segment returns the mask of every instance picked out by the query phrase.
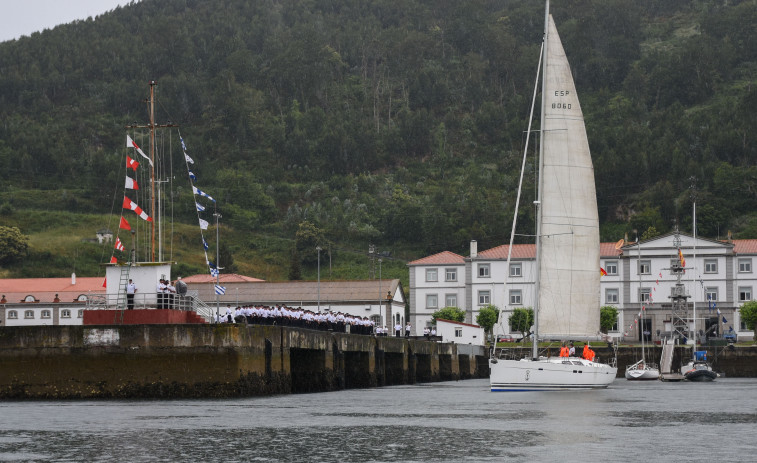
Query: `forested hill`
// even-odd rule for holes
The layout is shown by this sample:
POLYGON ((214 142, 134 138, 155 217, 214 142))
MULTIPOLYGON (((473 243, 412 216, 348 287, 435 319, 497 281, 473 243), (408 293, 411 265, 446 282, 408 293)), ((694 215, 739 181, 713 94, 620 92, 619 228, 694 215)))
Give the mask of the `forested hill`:
MULTIPOLYGON (((144 103, 150 79, 158 81, 158 120, 174 122, 200 160, 196 174, 219 201, 225 224, 239 231, 293 239, 300 223, 307 220, 339 247, 363 250, 371 242, 383 249, 403 250, 408 259, 447 249, 465 254, 469 240, 477 239, 481 249, 507 242, 543 24, 543 2, 530 0, 144 0, 96 17, 0 44, 0 221, 25 228, 27 218, 44 210, 67 210, 78 215, 110 213, 114 186, 123 182, 124 125, 148 120, 144 103)), ((677 222, 690 231, 692 182, 696 185, 699 233, 714 239, 732 229, 736 237, 757 238, 757 3, 753 0, 555 0, 551 9, 573 70, 586 121, 594 161, 603 240, 616 240, 632 229, 667 231, 677 222)), ((194 211, 190 199, 176 217, 192 224, 194 211)), ((522 233, 528 233, 533 213, 524 207, 522 233)), ((240 250, 251 243, 236 242, 231 251, 240 250)), ((180 198, 189 199, 189 191, 178 189, 180 198)))

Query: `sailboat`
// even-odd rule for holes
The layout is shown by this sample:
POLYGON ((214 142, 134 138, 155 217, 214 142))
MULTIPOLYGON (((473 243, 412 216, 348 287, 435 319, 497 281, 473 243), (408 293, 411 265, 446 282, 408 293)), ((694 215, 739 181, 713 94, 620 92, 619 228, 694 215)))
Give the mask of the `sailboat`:
MULTIPOLYGON (((718 375, 712 369, 710 365, 707 361, 706 351, 697 351, 697 344, 696 321, 696 300, 694 297, 692 320, 690 324, 690 332, 693 343, 692 352, 692 359, 686 364, 682 366, 681 373, 686 381, 703 382, 707 382, 714 381, 718 375)), ((696 204, 694 201, 693 208, 693 223, 694 253, 694 287, 696 287, 696 242, 697 238, 696 229, 696 204)))
MULTIPOLYGON (((642 318, 642 323, 638 325, 641 332, 641 359, 635 363, 626 367, 625 374, 625 378, 628 380, 657 380, 660 376, 659 368, 655 365, 647 362, 645 356, 645 347, 644 318, 642 318)), ((640 240, 637 235, 638 256, 637 263, 637 269, 640 269, 641 245, 640 240)), ((639 270, 639 288, 641 288, 641 273, 639 270)))
MULTIPOLYGON (((593 169, 583 117, 569 65, 546 0, 545 28, 541 54, 544 70, 542 74, 539 184, 537 201, 536 266, 533 349, 530 358, 515 360, 498 358, 494 354, 490 359, 490 391, 556 390, 567 389, 604 388, 614 381, 618 371, 615 366, 577 357, 546 357, 538 355, 538 339, 590 341, 604 339, 599 332, 600 304, 599 225, 593 169)), ((515 214, 517 218, 523 174, 522 169, 515 214)), ((513 247, 516 223, 514 217, 509 249, 513 247)), ((532 115, 536 94, 535 88, 531 111, 532 115)))

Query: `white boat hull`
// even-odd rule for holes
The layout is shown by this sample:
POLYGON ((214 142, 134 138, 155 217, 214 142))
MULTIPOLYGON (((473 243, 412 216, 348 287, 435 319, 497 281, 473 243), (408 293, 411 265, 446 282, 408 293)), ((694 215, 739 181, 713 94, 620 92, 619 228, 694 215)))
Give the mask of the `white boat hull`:
POLYGON ((646 368, 626 369, 625 374, 625 378, 628 380, 655 380, 659 379, 660 375, 659 369, 650 367, 644 367, 646 368))
POLYGON ((574 357, 570 358, 549 358, 514 360, 490 359, 490 383, 492 392, 509 391, 554 390, 605 388, 615 380, 618 369, 605 364, 597 363, 574 357))

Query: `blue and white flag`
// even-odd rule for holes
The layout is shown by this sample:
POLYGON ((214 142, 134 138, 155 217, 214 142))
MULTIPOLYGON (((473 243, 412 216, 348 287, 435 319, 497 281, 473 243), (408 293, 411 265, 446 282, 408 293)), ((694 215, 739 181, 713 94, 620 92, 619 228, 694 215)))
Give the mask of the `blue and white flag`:
POLYGON ((186 151, 184 154, 186 162, 190 164, 194 164, 194 163, 193 159, 186 154, 186 151))
POLYGON ((218 285, 214 285, 215 287, 215 294, 220 295, 224 295, 226 291, 226 288, 223 286, 218 285))
POLYGON ((196 177, 194 173, 190 170, 188 172, 189 177, 194 181, 196 181, 196 177))
POLYGON ((199 221, 199 223, 201 230, 207 230, 209 225, 208 221, 204 220, 200 218, 199 221))
POLYGON ((206 193, 193 186, 193 192, 195 195, 199 195, 207 198, 214 202, 216 201, 216 200, 206 193))
POLYGON ((202 241, 204 249, 207 251, 208 249, 208 245, 205 239, 203 238, 205 237, 202 237, 202 241))
POLYGON ((196 208, 198 212, 201 212, 205 210, 205 207, 196 202, 196 208))
POLYGON ((723 316, 722 317, 722 321, 724 324, 727 323, 727 319, 723 316))
POLYGON ((214 277, 218 277, 220 272, 219 271, 217 268, 211 268, 210 271, 211 276, 214 277))
POLYGON ((185 143, 182 137, 180 137, 180 140, 183 151, 185 151, 186 153, 187 149, 185 143))

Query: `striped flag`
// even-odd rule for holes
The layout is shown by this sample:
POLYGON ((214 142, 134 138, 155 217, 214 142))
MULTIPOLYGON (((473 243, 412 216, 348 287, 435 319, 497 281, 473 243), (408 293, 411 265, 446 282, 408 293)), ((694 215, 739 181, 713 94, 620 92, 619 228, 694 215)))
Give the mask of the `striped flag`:
POLYGON ((139 187, 137 182, 133 179, 126 175, 125 180, 125 188, 128 189, 139 190, 139 187))
POLYGON ((206 193, 193 186, 193 192, 195 195, 199 195, 207 198, 214 202, 216 202, 216 200, 206 193))
POLYGON ((153 166, 154 165, 152 161, 141 149, 130 137, 131 136, 127 135, 126 146, 129 147, 133 148, 142 156, 146 159, 147 159, 151 166, 153 166))
POLYGON ((141 218, 149 222, 152 222, 152 218, 145 212, 135 203, 125 196, 124 195, 123 208, 132 210, 141 218))
POLYGON ((218 285, 214 285, 215 287, 215 294, 220 295, 224 295, 226 291, 226 288, 223 286, 218 285))
POLYGON ((124 251, 125 249, 121 241, 120 242, 120 238, 117 237, 114 248, 120 251, 124 251))
POLYGON ((205 210, 205 207, 196 202, 196 208, 198 212, 201 212, 205 210))
POLYGON ((682 267, 685 267, 685 259, 680 248, 679 247, 678 252, 679 260, 682 267))

